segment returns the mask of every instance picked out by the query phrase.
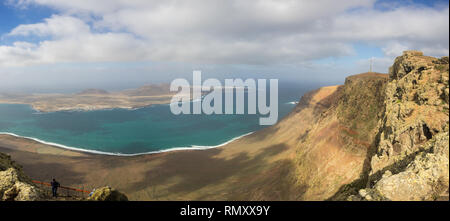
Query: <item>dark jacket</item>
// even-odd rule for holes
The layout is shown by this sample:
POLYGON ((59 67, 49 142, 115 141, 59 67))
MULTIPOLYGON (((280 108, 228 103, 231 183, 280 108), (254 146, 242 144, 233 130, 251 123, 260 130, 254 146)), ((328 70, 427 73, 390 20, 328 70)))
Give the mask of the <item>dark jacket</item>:
POLYGON ((51 184, 52 188, 56 188, 60 187, 60 184, 56 181, 52 181, 51 184))

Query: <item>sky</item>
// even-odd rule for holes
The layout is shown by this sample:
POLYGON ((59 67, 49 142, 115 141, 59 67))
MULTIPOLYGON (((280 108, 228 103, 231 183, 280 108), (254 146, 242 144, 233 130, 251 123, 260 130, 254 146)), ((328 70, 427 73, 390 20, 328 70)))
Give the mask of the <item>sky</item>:
POLYGON ((368 71, 371 58, 374 71, 386 73, 393 60, 405 50, 419 50, 430 56, 440 57, 449 55, 449 1, 403 0, 392 1, 388 0, 316 0, 192 0, 188 1, 174 0, 81 0, 77 1, 61 0, 2 0, 0 4, 0 91, 27 92, 44 92, 75 91, 87 88, 100 88, 111 90, 130 88, 153 83, 170 82, 176 78, 192 78, 192 70, 201 70, 204 78, 275 78, 281 81, 329 84, 343 83, 346 76, 368 71))

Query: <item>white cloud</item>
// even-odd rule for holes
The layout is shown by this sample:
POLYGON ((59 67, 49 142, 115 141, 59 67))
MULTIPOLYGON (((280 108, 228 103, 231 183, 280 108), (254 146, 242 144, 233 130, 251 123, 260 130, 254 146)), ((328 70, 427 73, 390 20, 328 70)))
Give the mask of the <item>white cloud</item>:
POLYGON ((43 23, 20 25, 12 30, 9 34, 11 36, 19 36, 17 35, 26 36, 35 35, 40 37, 45 36, 50 36, 59 38, 64 37, 68 37, 83 34, 90 33, 90 27, 80 19, 74 17, 53 15, 51 18, 47 18, 43 23))
POLYGON ((11 36, 28 36, 32 35, 42 37, 50 37, 50 39, 43 40, 36 44, 27 42, 16 42, 11 46, 0 46, 0 66, 17 66, 47 63, 68 62, 90 62, 113 61, 135 61, 147 57, 145 48, 147 44, 142 41, 135 38, 132 34, 126 33, 115 33, 111 32, 101 33, 95 33, 91 31, 89 25, 77 18, 69 16, 55 16, 55 15, 41 23, 21 25, 12 30, 8 35, 11 36))
POLYGON ((373 43, 381 47, 387 56, 396 56, 400 55, 402 50, 411 49, 423 50, 426 53, 437 56, 448 55, 449 51, 449 22, 448 18, 449 14, 449 9, 447 8, 440 10, 429 8, 413 8, 407 7, 385 12, 371 10, 363 11, 353 14, 345 14, 335 19, 333 27, 336 29, 330 33, 335 34, 337 39, 348 39, 348 41, 363 41, 373 43))
POLYGON ((0 66, 68 62, 129 61, 140 60, 186 62, 208 64, 298 64, 315 59, 351 55, 355 53, 352 47, 353 43, 369 43, 381 47, 387 57, 398 55, 403 49, 414 49, 423 50, 428 54, 437 56, 448 55, 449 51, 448 9, 399 7, 389 11, 380 11, 373 9, 373 1, 345 0, 337 3, 333 0, 315 1, 283 0, 262 0, 248 1, 236 0, 224 1, 208 0, 182 1, 166 0, 146 1, 130 0, 74 1, 52 0, 9 0, 22 8, 30 4, 37 4, 51 7, 61 12, 36 24, 21 25, 12 30, 7 37, 26 36, 46 37, 38 43, 28 43, 18 42, 12 45, 0 45, 0 66))

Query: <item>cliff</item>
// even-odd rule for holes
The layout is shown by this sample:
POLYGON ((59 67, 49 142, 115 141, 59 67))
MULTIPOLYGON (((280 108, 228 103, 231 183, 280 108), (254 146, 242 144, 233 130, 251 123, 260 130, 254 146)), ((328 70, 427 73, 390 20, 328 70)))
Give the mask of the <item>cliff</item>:
POLYGON ((424 56, 421 52, 413 51, 408 51, 396 59, 389 72, 389 82, 386 86, 384 103, 385 109, 382 119, 379 123, 379 129, 375 152, 370 160, 370 170, 367 188, 360 190, 360 194, 350 197, 350 199, 362 198, 368 200, 378 199, 397 200, 432 200, 448 198, 449 178, 449 58, 445 57, 440 59, 424 56))
POLYGON ((332 87, 334 90, 327 90, 331 87, 319 89, 303 96, 293 114, 287 117, 301 119, 307 117, 312 120, 302 123, 305 128, 304 132, 299 134, 296 146, 296 176, 297 184, 305 187, 305 191, 302 196, 301 200, 323 200, 333 195, 341 186, 352 182, 360 178, 367 166, 366 158, 370 149, 374 144, 375 136, 377 129, 377 123, 382 116, 385 85, 387 81, 387 75, 376 73, 365 73, 346 78, 345 85, 332 87), (310 116, 306 116, 304 112, 311 112, 310 116))
POLYGON ((448 128, 449 120, 449 90, 448 81, 449 73, 448 56, 440 59, 426 56, 416 51, 406 51, 402 56, 397 57, 388 74, 366 73, 347 77, 343 86, 322 88, 304 95, 295 110, 287 118, 295 119, 306 128, 302 131, 298 131, 298 141, 296 145, 296 172, 294 176, 297 184, 304 187, 301 200, 435 200, 448 198, 449 168, 448 150, 449 140, 448 128))

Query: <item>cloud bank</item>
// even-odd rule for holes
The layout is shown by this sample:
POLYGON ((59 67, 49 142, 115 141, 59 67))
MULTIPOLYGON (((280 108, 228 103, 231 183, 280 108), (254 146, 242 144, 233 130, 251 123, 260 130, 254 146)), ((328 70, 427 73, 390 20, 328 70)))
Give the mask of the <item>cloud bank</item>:
POLYGON ((160 0, 147 1, 131 0, 74 1, 52 0, 9 0, 9 5, 26 8, 31 5, 43 5, 54 9, 59 12, 37 23, 19 25, 2 38, 19 39, 8 45, 0 45, 0 67, 19 66, 28 66, 66 62, 117 62, 140 61, 194 63, 220 65, 275 65, 280 64, 299 65, 319 59, 356 55, 354 44, 365 44, 381 48, 385 56, 390 57, 398 55, 405 49, 415 49, 424 51, 427 55, 440 56, 449 55, 449 13, 448 4, 444 7, 418 7, 413 5, 397 6, 383 10, 376 9, 373 1, 344 0, 337 3, 333 0, 312 1, 304 0, 262 0, 248 1, 236 0, 222 1, 218 0, 192 1, 160 0))

